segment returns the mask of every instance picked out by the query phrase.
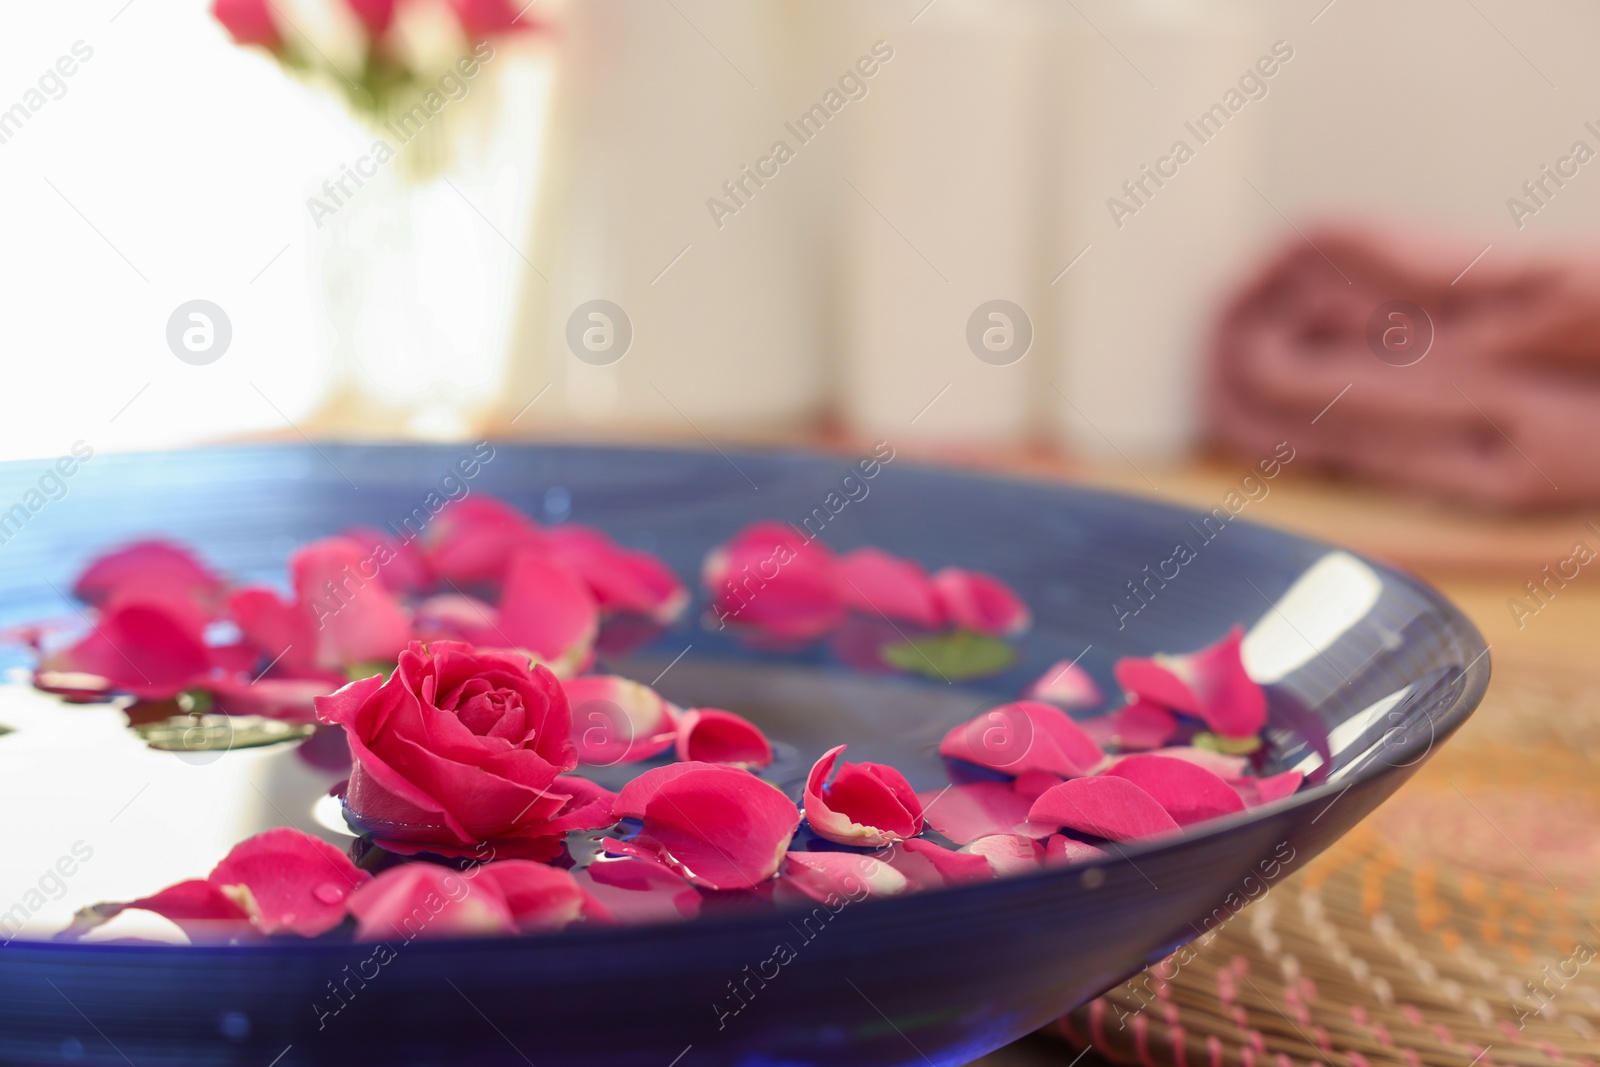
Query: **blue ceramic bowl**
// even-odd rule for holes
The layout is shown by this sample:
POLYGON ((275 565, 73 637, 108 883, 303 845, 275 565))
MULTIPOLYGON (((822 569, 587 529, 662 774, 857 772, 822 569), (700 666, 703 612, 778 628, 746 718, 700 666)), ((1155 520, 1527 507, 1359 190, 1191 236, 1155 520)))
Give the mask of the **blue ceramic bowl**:
MULTIPOLYGON (((492 940, 416 940, 376 969, 368 945, 287 942, 248 947, 166 947, 13 941, 0 951, 0 1062, 17 1063, 495 1065, 863 1065, 964 1063, 1045 1023, 1212 928, 1323 849, 1394 791, 1479 702, 1490 673, 1484 642, 1460 612, 1418 581, 1367 559, 1235 518, 1224 501, 1210 514, 1070 486, 928 469, 897 459, 847 483, 857 457, 502 445, 470 482, 445 482, 469 446, 321 446, 94 457, 65 481, 65 497, 35 496, 43 463, 0 467, 0 511, 26 500, 0 547, 0 623, 63 612, 62 591, 85 558, 109 542, 159 530, 193 543, 234 577, 277 579, 294 544, 353 525, 399 522, 435 492, 486 491, 506 498, 544 521, 581 520, 661 555, 687 580, 708 548, 755 518, 811 519, 836 550, 870 543, 930 565, 958 564, 996 573, 1022 592, 1036 615, 1015 667, 969 685, 850 672, 821 650, 777 658, 749 651, 691 616, 616 668, 647 680, 689 647, 658 685, 673 700, 729 706, 755 717, 803 767, 833 743, 850 742, 852 758, 893 762, 921 789, 944 780, 934 747, 947 727, 1015 694, 1053 661, 1078 656, 1109 693, 1117 656, 1199 648, 1242 621, 1252 670, 1270 688, 1269 769, 1305 768, 1309 785, 1288 800, 1093 864, 819 912, 741 911, 686 924, 492 940)), ((270 804, 233 827, 239 836, 284 820, 318 832, 310 807, 326 780, 266 761, 249 782, 270 804)), ((182 835, 180 812, 144 849, 154 866, 182 835)), ((204 870, 170 869, 127 888, 139 893, 204 870)), ((136 817, 105 825, 98 834, 133 833, 136 817)), ((71 747, 52 756, 71 779, 71 747)), ((51 816, 37 806, 6 821, 51 816)), ((62 825, 63 848, 82 828, 62 825)))

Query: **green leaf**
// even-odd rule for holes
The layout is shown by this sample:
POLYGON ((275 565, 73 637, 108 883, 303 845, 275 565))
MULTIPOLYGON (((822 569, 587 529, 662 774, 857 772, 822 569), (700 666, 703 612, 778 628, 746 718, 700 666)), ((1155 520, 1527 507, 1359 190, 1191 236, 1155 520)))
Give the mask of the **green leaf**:
POLYGON ((1012 646, 995 638, 972 631, 957 631, 952 633, 917 639, 884 647, 879 655, 886 664, 943 681, 956 681, 989 676, 1002 672, 1015 661, 1017 654, 1012 646))

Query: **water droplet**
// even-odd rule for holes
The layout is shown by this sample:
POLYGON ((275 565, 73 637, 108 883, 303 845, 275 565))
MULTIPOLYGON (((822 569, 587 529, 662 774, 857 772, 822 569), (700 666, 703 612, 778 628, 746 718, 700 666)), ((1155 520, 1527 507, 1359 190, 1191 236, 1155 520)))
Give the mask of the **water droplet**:
POLYGON ((329 905, 335 905, 343 901, 346 894, 342 888, 332 883, 322 883, 315 887, 312 892, 313 897, 321 903, 329 905))

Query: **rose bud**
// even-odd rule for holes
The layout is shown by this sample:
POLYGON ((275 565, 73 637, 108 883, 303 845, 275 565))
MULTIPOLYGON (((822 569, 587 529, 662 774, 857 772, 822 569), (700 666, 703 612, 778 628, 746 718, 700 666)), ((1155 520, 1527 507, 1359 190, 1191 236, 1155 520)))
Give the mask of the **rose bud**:
POLYGON ((576 524, 566 524, 546 530, 550 555, 569 566, 588 586, 601 611, 640 615, 662 624, 670 623, 680 615, 689 602, 689 592, 667 566, 650 553, 622 547, 601 531, 576 524))
POLYGON ((258 45, 275 52, 283 50, 283 39, 275 21, 270 0, 212 0, 212 15, 228 32, 234 43, 243 46, 258 45))
POLYGON ((831 785, 825 785, 838 759, 847 746, 841 745, 825 753, 810 770, 804 793, 805 818, 814 833, 828 840, 845 845, 880 847, 917 835, 923 828, 923 805, 905 778, 895 768, 875 763, 843 764, 831 785))
POLYGON ((1058 708, 1037 702, 1020 701, 995 708, 951 729, 940 742, 939 754, 1016 776, 1031 771, 1044 771, 1066 778, 1093 773, 1104 760, 1104 753, 1084 729, 1058 708))
POLYGON ((447 505, 423 532, 422 550, 433 573, 444 581, 464 586, 495 584, 502 581, 514 555, 524 548, 543 548, 546 544, 545 532, 533 520, 503 501, 479 493, 447 505))
POLYGON ((394 17, 396 0, 342 0, 345 4, 362 24, 369 37, 376 39, 382 37, 387 31, 394 17))
POLYGON ((783 640, 807 642, 831 630, 844 620, 846 589, 832 553, 825 545, 805 538, 789 526, 778 522, 757 522, 706 556, 702 574, 719 626, 748 627, 783 640))
POLYGON ((676 728, 672 706, 650 687, 620 676, 590 675, 564 680, 562 684, 572 710, 571 736, 580 763, 601 767, 641 761, 656 756, 674 743, 676 728))
POLYGON ((369 833, 391 851, 431 851, 446 855, 477 854, 483 842, 493 844, 500 855, 548 859, 560 850, 553 821, 571 810, 572 793, 564 791, 557 775, 576 766, 568 699, 554 675, 515 652, 478 650, 453 642, 414 643, 400 655, 397 667, 386 682, 381 676, 360 680, 314 702, 320 720, 344 727, 354 761, 344 797, 345 818, 358 833, 369 833))
POLYGON ((1264 689, 1249 677, 1242 660, 1242 629, 1235 625, 1224 639, 1199 651, 1182 655, 1159 654, 1148 658, 1129 657, 1119 660, 1114 668, 1118 683, 1140 700, 1203 720, 1213 731, 1226 738, 1255 737, 1266 724, 1267 707, 1264 689))
POLYGON ((935 573, 931 579, 947 620, 956 627, 993 636, 1016 636, 1026 631, 1031 623, 1031 616, 1025 604, 1005 583, 990 575, 948 566, 935 573))
POLYGON ((355 867, 340 849, 297 830, 279 827, 254 836, 234 846, 207 878, 176 883, 154 895, 129 902, 97 905, 77 918, 69 932, 76 936, 126 910, 137 909, 157 913, 179 925, 192 940, 225 940, 285 933, 314 938, 342 923, 348 898, 373 877, 355 867))
POLYGON ((500 601, 495 630, 515 647, 527 649, 550 666, 558 675, 567 676, 585 668, 590 662, 599 623, 598 608, 586 585, 565 565, 537 550, 524 549, 515 553, 509 565, 500 601))
POLYGON ((654 853, 693 884, 712 890, 744 890, 764 883, 776 873, 800 820, 799 810, 780 791, 746 771, 705 763, 678 763, 647 771, 623 787, 613 811, 614 818, 639 818, 644 824, 631 845, 654 853))
POLYGON ((876 548, 864 547, 840 556, 838 567, 844 581, 847 601, 856 611, 871 617, 880 616, 929 630, 940 629, 945 622, 943 609, 934 586, 924 569, 914 560, 899 558, 876 548))
POLYGON ((1025 699, 1047 703, 1069 710, 1095 707, 1103 703, 1104 697, 1091 675, 1074 661, 1059 661, 1043 673, 1025 692, 1025 699))
POLYGON ((771 744, 757 727, 744 718, 721 709, 699 708, 687 711, 678 720, 676 728, 676 755, 679 760, 724 764, 754 770, 769 766, 774 758, 771 744))
POLYGON ((511 0, 449 0, 449 6, 459 22, 462 30, 469 40, 476 40, 521 30, 534 29, 536 24, 519 16, 521 8, 511 0))

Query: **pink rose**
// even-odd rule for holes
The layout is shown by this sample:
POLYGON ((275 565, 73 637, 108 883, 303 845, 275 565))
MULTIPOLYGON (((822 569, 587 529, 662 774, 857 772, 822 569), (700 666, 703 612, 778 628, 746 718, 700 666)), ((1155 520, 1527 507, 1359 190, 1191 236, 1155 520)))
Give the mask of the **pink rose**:
POLYGON ((558 777, 578 762, 571 738, 571 710, 559 681, 545 666, 530 666, 526 657, 514 652, 479 650, 460 643, 440 641, 426 647, 415 642, 403 653, 387 682, 380 676, 358 681, 314 702, 319 719, 344 726, 354 761, 344 800, 347 821, 393 851, 464 855, 478 853, 485 842, 505 856, 548 859, 559 851, 559 835, 569 830, 610 824, 606 795, 597 800, 585 792, 599 787, 558 777))
POLYGON ((228 32, 237 45, 259 45, 274 51, 280 50, 284 44, 272 12, 272 6, 269 0, 212 0, 212 15, 228 32))

